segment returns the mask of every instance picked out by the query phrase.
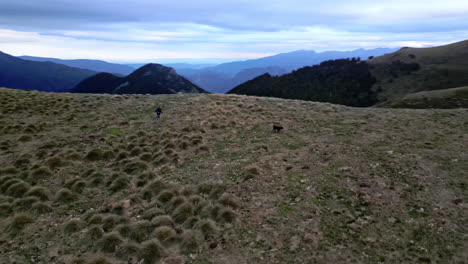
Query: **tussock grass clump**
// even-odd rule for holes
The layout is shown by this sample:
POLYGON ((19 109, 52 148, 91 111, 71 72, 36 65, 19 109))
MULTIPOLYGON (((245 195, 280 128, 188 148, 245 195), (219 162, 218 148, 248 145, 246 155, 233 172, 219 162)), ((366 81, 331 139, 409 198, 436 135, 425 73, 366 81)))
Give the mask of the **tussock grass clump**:
POLYGON ((182 223, 186 221, 189 217, 193 216, 194 210, 193 206, 190 203, 186 202, 177 207, 174 211, 172 215, 173 218, 176 223, 182 223))
POLYGON ((116 155, 115 154, 112 150, 106 150, 108 151, 104 151, 102 154, 102 159, 106 160, 110 160, 115 158, 116 155))
POLYGON ((64 185, 65 188, 71 189, 74 184, 79 181, 81 180, 79 178, 75 178, 73 179, 67 180, 64 185))
POLYGON ((67 222, 64 229, 65 233, 72 234, 70 233, 75 233, 81 230, 85 227, 85 222, 79 219, 71 219, 71 220, 67 222))
POLYGON ((32 137, 29 135, 23 135, 19 137, 18 140, 20 142, 24 142, 22 143, 27 142, 28 142, 32 140, 32 137))
POLYGON ((158 240, 163 242, 168 241, 174 239, 177 235, 176 231, 172 228, 168 226, 162 226, 156 228, 153 233, 154 237, 156 237, 158 240))
POLYGON ((13 202, 13 206, 17 211, 26 210, 30 209, 34 203, 38 202, 39 200, 39 198, 35 197, 25 197, 16 200, 13 202))
POLYGON ((208 194, 210 198, 214 199, 218 199, 225 191, 226 189, 226 185, 221 183, 203 183, 198 185, 198 189, 200 193, 204 194, 208 194))
POLYGON ((130 234, 132 230, 131 226, 127 224, 118 224, 114 229, 114 231, 118 232, 120 234, 124 237, 129 237, 130 234))
POLYGON ((141 250, 140 245, 134 242, 125 242, 119 247, 116 253, 117 257, 121 258, 119 259, 128 260, 130 264, 131 263, 134 263, 129 260, 133 257, 139 256, 138 255, 141 250))
POLYGON ((230 207, 234 209, 239 208, 239 203, 234 195, 226 193, 223 193, 219 199, 218 198, 218 203, 219 203, 225 206, 230 207))
POLYGON ((5 179, 5 181, 1 184, 0 189, 1 192, 6 192, 7 189, 11 186, 15 184, 23 182, 23 181, 17 178, 14 178, 10 176, 6 176, 10 178, 5 179))
POLYGON ((119 152, 116 158, 118 160, 122 160, 127 159, 130 155, 131 154, 125 151, 121 152, 119 152))
POLYGON ((103 256, 93 256, 95 257, 91 257, 86 263, 87 264, 113 264, 113 262, 109 260, 109 259, 103 256))
POLYGON ((184 231, 181 237, 181 245, 180 243, 181 252, 185 254, 188 254, 196 252, 201 246, 203 242, 202 236, 203 238, 203 236, 200 231, 198 231, 187 229, 189 230, 184 230, 184 231))
POLYGON ((181 191, 181 194, 187 197, 194 195, 196 195, 198 193, 198 189, 197 186, 193 185, 187 185, 183 187, 181 191))
POLYGON ((14 179, 14 177, 10 175, 6 175, 8 176, 4 176, 0 177, 0 189, 1 187, 3 191, 3 185, 8 181, 14 179))
POLYGON ((153 162, 153 166, 156 167, 158 167, 168 163, 169 161, 169 159, 167 157, 163 156, 160 157, 155 159, 157 160, 153 162))
POLYGON ((7 194, 14 197, 22 197, 28 192, 31 187, 30 185, 23 181, 20 181, 8 187, 7 191, 6 189, 6 194, 7 194))
POLYGON ((142 263, 147 264, 153 264, 160 260, 160 259, 166 255, 165 250, 161 243, 157 240, 156 239, 152 239, 141 244, 140 257, 141 258, 142 258, 144 262, 142 263))
POLYGON ((86 237, 91 240, 94 241, 98 240, 99 239, 103 236, 105 232, 104 231, 100 226, 94 225, 90 227, 86 233, 86 237))
POLYGON ((104 216, 101 214, 96 214, 89 217, 88 221, 87 221, 89 225, 102 224, 103 220, 104 220, 104 216))
POLYGON ((76 181, 71 187, 71 190, 77 193, 82 193, 83 191, 86 187, 86 182, 82 180, 80 180, 76 181))
POLYGON ((164 211, 162 209, 158 208, 150 208, 152 209, 146 210, 144 211, 142 217, 143 219, 151 221, 153 218, 157 216, 164 215, 164 211))
POLYGON ((97 242, 96 244, 96 248, 100 251, 112 253, 116 251, 117 247, 124 243, 124 239, 119 233, 115 232, 111 232, 111 233, 104 234, 97 242))
POLYGON ((12 204, 8 202, 2 202, 4 203, 0 203, 0 217, 4 217, 9 216, 12 212, 12 204))
POLYGON ((64 165, 64 163, 61 158, 57 157, 51 157, 53 158, 49 158, 46 162, 48 166, 51 170, 53 170, 64 165))
POLYGON ((43 187, 39 186, 34 186, 24 195, 27 196, 31 196, 38 197, 40 200, 45 201, 49 200, 49 193, 47 189, 43 187))
POLYGON ((37 202, 32 205, 32 211, 37 214, 43 214, 48 213, 53 211, 52 207, 46 203, 44 202, 37 202))
POLYGON ((34 182, 36 182, 41 179, 44 179, 52 175, 52 174, 51 170, 45 167, 40 167, 38 168, 33 170, 30 175, 29 179, 34 182))
POLYGON ((129 235, 130 238, 138 242, 146 241, 149 237, 154 228, 154 225, 150 222, 146 220, 141 220, 143 221, 138 221, 132 224, 131 225, 131 231, 129 235))
POLYGON ((210 151, 209 147, 205 145, 201 145, 200 147, 195 150, 196 155, 197 154, 204 153, 209 153, 210 151))
POLYGON ((114 227, 115 226, 119 223, 121 219, 116 215, 107 215, 102 221, 102 226, 104 230, 104 231, 108 232, 112 230, 114 227))
POLYGON ((167 226, 172 227, 174 224, 172 217, 168 215, 162 215, 160 216, 156 216, 156 217, 152 219, 151 223, 155 226, 158 227, 163 226, 167 226))
POLYGON ((141 154, 142 152, 141 148, 137 147, 133 148, 130 152, 130 155, 133 157, 135 157, 141 154))
POLYGON ((247 180, 255 177, 256 176, 260 175, 260 169, 258 167, 254 166, 250 166, 246 168, 245 167, 245 172, 244 179, 247 180))
POLYGON ((234 222, 234 221, 236 217, 236 213, 230 208, 229 208, 225 207, 227 208, 222 208, 218 213, 218 217, 220 221, 230 223, 234 222))
POLYGON ((57 202, 65 203, 70 202, 76 199, 76 197, 72 192, 72 191, 66 188, 61 188, 57 193, 55 200, 57 202))
POLYGON ((160 202, 164 204, 168 202, 176 195, 173 191, 165 190, 164 190, 157 196, 157 200, 160 202))
POLYGON ((125 172, 129 174, 141 173, 145 171, 148 167, 147 163, 146 163, 142 161, 132 161, 125 165, 124 170, 123 168, 124 172, 125 172))
POLYGON ((142 154, 139 157, 140 160, 147 162, 151 161, 153 158, 151 154, 152 153, 148 153, 146 152, 142 154))
POLYGON ((169 202, 166 207, 168 212, 169 211, 171 212, 173 211, 180 205, 189 201, 183 196, 174 196, 169 202))
POLYGON ((196 223, 195 227, 202 232, 206 240, 207 239, 214 237, 219 231, 215 221, 214 221, 210 219, 204 219, 196 223))
POLYGON ((101 150, 97 149, 91 149, 85 156, 85 158, 90 161, 97 161, 101 159, 102 159, 102 154, 101 150))
POLYGON ((34 222, 34 221, 33 217, 28 214, 24 213, 19 213, 14 215, 8 227, 9 231, 14 233, 22 230, 25 226, 34 222))
POLYGON ((110 190, 114 192, 116 192, 124 189, 128 187, 130 183, 128 177, 122 175, 122 176, 117 177, 112 183, 110 187, 110 190))

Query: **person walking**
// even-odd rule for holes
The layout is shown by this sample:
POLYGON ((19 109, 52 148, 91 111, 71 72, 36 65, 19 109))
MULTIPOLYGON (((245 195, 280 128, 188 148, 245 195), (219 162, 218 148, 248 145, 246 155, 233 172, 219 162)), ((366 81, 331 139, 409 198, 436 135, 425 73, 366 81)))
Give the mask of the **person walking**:
POLYGON ((161 113, 162 115, 162 110, 159 106, 155 111, 156 115, 156 117, 159 121, 160 118, 161 113))

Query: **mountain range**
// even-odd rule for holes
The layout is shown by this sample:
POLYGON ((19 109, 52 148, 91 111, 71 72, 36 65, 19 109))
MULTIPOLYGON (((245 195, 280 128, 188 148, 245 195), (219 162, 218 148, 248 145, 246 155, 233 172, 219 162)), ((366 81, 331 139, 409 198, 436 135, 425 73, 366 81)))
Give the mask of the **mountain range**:
POLYGON ((468 40, 448 45, 430 48, 403 48, 395 52, 363 61, 359 59, 351 59, 331 60, 312 67, 305 67, 280 77, 276 77, 265 74, 232 89, 229 93, 260 96, 266 96, 327 102, 356 106, 369 106, 389 100, 393 100, 415 92, 454 88, 468 85, 468 40))
POLYGON ((75 68, 64 65, 51 62, 42 62, 26 60, 19 58, 0 52, 0 87, 5 87, 19 89, 36 90, 50 92, 67 92, 82 80, 97 73, 91 70, 75 68))
POLYGON ((106 73, 100 73, 84 80, 71 90, 71 92, 78 93, 94 93, 117 94, 164 94, 187 93, 205 93, 205 91, 179 75, 178 75, 174 69, 157 64, 147 64, 125 77, 121 77, 106 73))
POLYGON ((252 79, 257 76, 267 73, 273 76, 285 74, 302 67, 315 65, 327 60, 357 57, 366 59, 371 56, 379 56, 396 51, 398 49, 379 48, 375 49, 359 49, 351 51, 333 51, 317 52, 310 50, 300 50, 257 59, 231 62, 203 68, 199 67, 188 67, 187 64, 175 64, 171 66, 175 68, 177 72, 191 81, 210 92, 217 93, 225 93, 236 86, 252 79))
POLYGON ((28 56, 20 56, 19 58, 26 60, 42 62, 51 62, 68 66, 76 68, 85 69, 97 72, 104 72, 116 74, 125 76, 133 72, 136 69, 128 65, 111 63, 99 60, 75 59, 77 60, 65 60, 53 58, 48 58, 28 56))

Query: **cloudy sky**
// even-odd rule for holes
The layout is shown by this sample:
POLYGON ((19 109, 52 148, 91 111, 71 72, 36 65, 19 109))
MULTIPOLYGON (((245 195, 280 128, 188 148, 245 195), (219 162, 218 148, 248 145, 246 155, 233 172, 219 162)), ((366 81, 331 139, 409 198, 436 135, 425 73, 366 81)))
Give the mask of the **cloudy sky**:
POLYGON ((439 45, 468 39, 468 0, 327 0, 179 0, 175 1, 161 0, 0 0, 0 51, 15 55, 29 55, 45 57, 102 59, 117 62, 132 62, 167 61, 171 59, 180 59, 188 61, 216 61, 263 57, 279 53, 302 49, 321 51, 330 50, 349 50, 358 48, 397 47, 407 46, 420 47, 439 45))

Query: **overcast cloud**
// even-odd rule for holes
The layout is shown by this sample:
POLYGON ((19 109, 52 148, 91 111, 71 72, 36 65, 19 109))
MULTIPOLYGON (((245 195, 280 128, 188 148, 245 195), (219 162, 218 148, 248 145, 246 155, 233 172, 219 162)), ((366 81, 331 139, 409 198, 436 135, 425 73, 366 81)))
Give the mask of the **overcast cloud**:
POLYGON ((73 0, 0 0, 0 50, 15 55, 26 55, 67 58, 92 58, 123 62, 156 61, 163 59, 202 58, 215 58, 238 59, 259 57, 301 49, 328 50, 347 50, 362 48, 411 46, 422 47, 443 44, 468 39, 468 1, 454 0, 441 1, 399 0, 376 1, 364 0, 353 1, 345 0, 330 1, 300 0, 277 1, 273 0, 185 0, 171 1, 149 0, 73 0))

